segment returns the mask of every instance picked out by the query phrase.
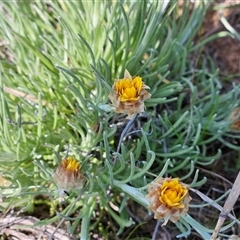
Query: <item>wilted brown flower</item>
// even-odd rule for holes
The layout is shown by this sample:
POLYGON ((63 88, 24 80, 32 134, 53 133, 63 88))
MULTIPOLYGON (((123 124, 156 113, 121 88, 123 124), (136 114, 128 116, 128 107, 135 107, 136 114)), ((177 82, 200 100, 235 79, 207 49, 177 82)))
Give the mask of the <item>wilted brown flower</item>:
POLYGON ((230 126, 231 130, 238 130, 239 132, 240 128, 240 107, 235 107, 237 108, 234 108, 229 117, 229 121, 232 122, 230 126))
POLYGON ((85 179, 85 178, 81 172, 80 169, 80 163, 77 161, 71 156, 68 157, 63 159, 62 160, 56 170, 54 177, 54 179, 56 183, 60 189, 69 190, 74 188, 81 189, 83 186, 85 179))
POLYGON ((186 215, 188 211, 189 205, 191 198, 188 192, 188 185, 181 183, 178 178, 160 178, 150 184, 148 189, 148 193, 146 197, 149 202, 149 209, 154 212, 154 218, 159 219, 164 218, 164 222, 163 225, 166 225, 169 220, 173 222, 177 222, 182 214, 186 215))
POLYGON ((122 79, 116 79, 112 88, 113 91, 110 93, 109 98, 112 103, 113 107, 115 107, 115 111, 118 113, 127 113, 129 119, 135 113, 145 112, 144 111, 144 101, 152 96, 152 95, 145 90, 150 88, 142 82, 142 78, 138 76, 131 76, 129 72, 125 69, 124 78, 122 79))

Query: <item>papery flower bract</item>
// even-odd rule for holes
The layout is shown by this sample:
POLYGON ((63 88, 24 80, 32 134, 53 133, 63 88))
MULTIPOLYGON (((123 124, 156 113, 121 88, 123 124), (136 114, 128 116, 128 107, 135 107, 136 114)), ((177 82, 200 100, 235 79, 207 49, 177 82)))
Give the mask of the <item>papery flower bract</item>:
POLYGON ((131 76, 129 72, 125 69, 124 78, 122 79, 116 79, 112 88, 113 91, 109 94, 109 98, 112 103, 112 105, 117 113, 127 113, 129 119, 135 113, 139 113, 144 112, 144 101, 151 97, 151 96, 152 95, 145 90, 150 88, 142 82, 142 78, 138 76, 131 76))
POLYGON ((188 192, 188 185, 181 183, 178 178, 158 178, 157 180, 149 184, 148 193, 146 197, 149 202, 149 209, 154 212, 154 218, 159 219, 164 218, 165 222, 162 225, 166 225, 169 220, 176 223, 179 219, 181 214, 186 215, 188 211, 189 205, 191 198, 188 192))
POLYGON ((230 126, 231 130, 238 131, 240 130, 240 107, 235 107, 231 113, 229 117, 229 121, 232 122, 230 126))
POLYGON ((60 189, 68 190, 73 189, 81 189, 83 186, 85 179, 85 178, 81 172, 80 167, 80 163, 71 156, 68 157, 63 159, 62 160, 57 168, 55 172, 54 179, 57 185, 60 189))

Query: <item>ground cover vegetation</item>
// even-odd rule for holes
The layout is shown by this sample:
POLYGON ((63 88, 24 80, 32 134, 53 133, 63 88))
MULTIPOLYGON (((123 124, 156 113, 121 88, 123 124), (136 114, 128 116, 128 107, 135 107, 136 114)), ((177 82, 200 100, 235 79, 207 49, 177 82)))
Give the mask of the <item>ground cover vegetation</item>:
POLYGON ((211 237, 214 232, 222 239, 236 239, 239 232, 238 207, 231 211, 238 196, 232 197, 231 190, 239 163, 240 138, 239 133, 239 105, 240 87, 234 80, 234 75, 222 78, 212 57, 203 53, 204 46, 215 39, 227 36, 240 40, 238 32, 222 17, 226 29, 203 38, 201 34, 204 18, 211 1, 181 2, 175 1, 40 1, 2 1, 0 5, 0 39, 1 43, 0 84, 0 181, 1 239, 10 239, 15 233, 25 237, 36 234, 44 239, 215 239, 211 237), (235 169, 231 181, 225 179, 224 171, 235 169), (217 229, 216 224, 221 212, 226 221, 217 229), (232 200, 232 205, 223 206, 227 198, 232 200), (228 85, 227 91, 224 80, 228 85))

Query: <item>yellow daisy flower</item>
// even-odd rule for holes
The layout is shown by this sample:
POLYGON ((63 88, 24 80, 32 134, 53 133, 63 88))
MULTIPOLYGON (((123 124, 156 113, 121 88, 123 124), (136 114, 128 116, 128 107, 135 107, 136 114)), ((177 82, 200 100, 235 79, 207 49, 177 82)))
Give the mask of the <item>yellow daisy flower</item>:
POLYGON ((114 84, 112 88, 112 92, 110 93, 109 98, 112 103, 112 105, 117 113, 127 113, 129 119, 135 113, 145 112, 144 111, 144 101, 151 97, 151 96, 152 95, 145 90, 150 88, 142 82, 142 78, 138 76, 135 77, 130 75, 130 73, 126 70, 125 69, 124 78, 122 79, 115 80, 114 84))
POLYGON ((159 219, 164 218, 165 222, 162 225, 166 225, 169 220, 175 222, 179 220, 181 214, 186 215, 188 211, 189 205, 190 200, 191 202, 191 197, 189 196, 188 189, 188 185, 181 183, 178 178, 159 178, 150 184, 148 189, 148 193, 146 197, 149 202, 148 208, 153 211, 155 219, 159 219))

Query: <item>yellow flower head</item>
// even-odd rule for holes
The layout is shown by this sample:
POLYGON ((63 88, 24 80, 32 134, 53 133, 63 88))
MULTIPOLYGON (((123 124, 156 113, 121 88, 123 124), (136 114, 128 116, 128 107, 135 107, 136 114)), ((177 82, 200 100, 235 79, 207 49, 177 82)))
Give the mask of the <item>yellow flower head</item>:
POLYGON ((62 159, 62 160, 56 170, 54 177, 54 179, 59 188, 63 189, 68 190, 75 188, 80 189, 82 188, 85 180, 85 177, 81 174, 80 167, 80 163, 77 161, 71 156, 70 156, 67 158, 62 159))
POLYGON ((114 84, 112 88, 113 90, 111 94, 110 92, 109 98, 116 110, 116 112, 121 113, 127 113, 129 117, 135 113, 145 112, 144 111, 144 101, 152 96, 152 95, 145 90, 150 88, 142 82, 142 78, 138 76, 134 77, 130 75, 130 73, 126 70, 125 69, 124 78, 122 79, 115 80, 114 84))
POLYGON ((159 178, 154 182, 149 185, 148 192, 146 196, 149 202, 149 209, 154 212, 154 219, 160 219, 164 217, 165 221, 163 225, 167 224, 168 220, 175 222, 179 220, 181 214, 186 215, 188 211, 189 203, 191 199, 188 192, 188 185, 181 183, 178 178, 159 178))

